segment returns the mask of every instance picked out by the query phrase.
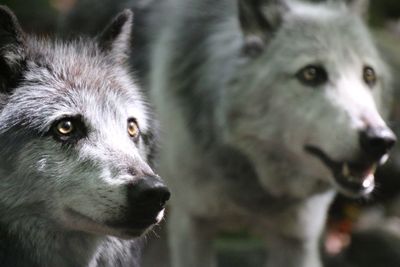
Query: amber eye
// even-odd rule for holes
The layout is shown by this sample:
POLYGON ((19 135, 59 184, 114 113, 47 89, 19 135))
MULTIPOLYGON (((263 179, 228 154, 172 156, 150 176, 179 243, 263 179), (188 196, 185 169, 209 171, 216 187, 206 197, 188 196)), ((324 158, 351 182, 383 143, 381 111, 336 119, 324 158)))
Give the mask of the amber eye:
POLYGON ((328 78, 327 72, 326 71, 322 66, 312 65, 308 65, 300 70, 296 75, 297 79, 305 85, 310 86, 318 86, 323 84, 327 82, 328 78))
POLYGON ((131 137, 136 138, 139 136, 140 132, 138 126, 138 125, 135 119, 129 119, 128 122, 128 133, 131 137))
POLYGON ((373 68, 368 66, 365 66, 363 70, 363 78, 366 83, 371 87, 375 85, 377 80, 376 74, 373 68))
POLYGON ((62 120, 56 125, 56 129, 59 134, 64 135, 70 135, 74 130, 74 126, 71 120, 65 119, 66 120, 62 120))
POLYGON ((85 124, 82 116, 78 114, 74 116, 64 117, 60 119, 55 121, 52 125, 50 131, 47 133, 52 135, 56 141, 62 142, 64 144, 72 144, 87 136, 88 130, 85 124))
POLYGON ((303 73, 303 76, 304 80, 308 81, 312 81, 312 80, 316 79, 317 73, 317 69, 314 67, 310 67, 305 69, 304 68, 302 75, 303 73))

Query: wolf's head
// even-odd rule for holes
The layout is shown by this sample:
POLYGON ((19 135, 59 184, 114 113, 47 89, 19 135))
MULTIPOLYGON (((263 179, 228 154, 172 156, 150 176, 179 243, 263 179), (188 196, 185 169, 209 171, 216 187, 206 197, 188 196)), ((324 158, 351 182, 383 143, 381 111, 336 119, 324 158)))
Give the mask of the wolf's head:
POLYGON ((330 3, 318 4, 266 0, 256 1, 239 0, 238 17, 238 25, 243 37, 242 49, 243 65, 225 100, 225 119, 228 123, 228 138, 240 146, 255 162, 263 184, 270 190, 282 193, 288 190, 301 194, 305 193, 319 181, 332 180, 340 191, 352 195, 368 194, 374 187, 374 172, 377 166, 386 160, 389 149, 394 145, 396 138, 383 119, 389 105, 390 85, 388 70, 382 61, 361 16, 356 10, 360 10, 359 1, 351 1, 347 4, 330 3))
POLYGON ((169 197, 169 191, 161 180, 153 171, 150 164, 154 146, 154 126, 143 96, 130 77, 125 62, 128 56, 132 18, 132 13, 127 10, 118 15, 96 40, 79 40, 66 43, 29 37, 21 29, 14 15, 6 7, 0 7, 0 14, 0 203, 1 223, 16 225, 21 221, 33 218, 47 222, 49 227, 128 237, 138 236, 162 218, 164 206, 169 197))

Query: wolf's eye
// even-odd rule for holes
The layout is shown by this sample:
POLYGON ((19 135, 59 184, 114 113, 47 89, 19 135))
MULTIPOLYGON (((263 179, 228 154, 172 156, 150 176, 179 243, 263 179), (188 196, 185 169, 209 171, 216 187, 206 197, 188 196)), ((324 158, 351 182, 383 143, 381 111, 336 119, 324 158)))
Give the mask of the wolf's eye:
POLYGON ((140 132, 137 122, 135 119, 130 119, 129 118, 127 127, 128 133, 132 138, 137 138, 139 136, 140 132))
POLYGON ((363 78, 366 84, 367 84, 371 87, 375 85, 377 80, 376 74, 373 68, 368 66, 365 66, 363 70, 363 78))
POLYGON ((49 133, 55 138, 55 140, 59 141, 63 143, 67 142, 68 143, 75 142, 87 135, 87 129, 82 117, 83 116, 77 115, 76 116, 66 117, 60 119, 54 122, 49 133))
POLYGON ((59 134, 64 135, 70 135, 74 130, 74 126, 72 121, 67 119, 59 121, 57 125, 56 124, 56 129, 59 134))
POLYGON ((297 79, 305 85, 308 86, 318 86, 323 84, 327 82, 328 78, 327 72, 326 71, 322 66, 312 65, 308 65, 299 71, 296 75, 297 79))

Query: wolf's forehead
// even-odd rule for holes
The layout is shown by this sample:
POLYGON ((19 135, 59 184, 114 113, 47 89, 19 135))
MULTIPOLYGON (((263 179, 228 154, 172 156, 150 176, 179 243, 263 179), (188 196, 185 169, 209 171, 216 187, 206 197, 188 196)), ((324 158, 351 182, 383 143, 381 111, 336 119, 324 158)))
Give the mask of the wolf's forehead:
POLYGON ((110 58, 98 49, 94 43, 80 41, 82 42, 71 43, 66 45, 62 43, 48 43, 38 40, 34 40, 28 57, 26 62, 27 66, 23 81, 23 85, 36 86, 38 91, 44 90, 59 96, 64 95, 79 97, 80 96, 98 96, 96 97, 111 95, 115 97, 120 95, 128 100, 140 94, 125 66, 116 63, 110 58), (40 44, 48 49, 34 49, 40 44))
POLYGON ((117 90, 126 85, 118 78, 124 74, 117 67, 109 66, 99 60, 84 58, 76 59, 63 57, 50 61, 48 59, 42 60, 27 60, 27 70, 25 78, 28 82, 51 86, 58 90, 68 90, 72 89, 91 90, 107 90, 110 88, 117 90))
POLYGON ((350 13, 338 10, 327 17, 307 16, 303 14, 294 13, 291 17, 288 17, 286 22, 283 26, 275 43, 275 49, 284 50, 288 60, 296 64, 293 59, 302 61, 298 64, 304 64, 304 61, 312 61, 308 63, 323 63, 328 62, 332 64, 336 63, 361 64, 382 65, 377 54, 375 46, 370 40, 370 35, 360 18, 350 15, 350 13))
POLYGON ((100 50, 96 43, 89 40, 78 40, 69 42, 51 41, 44 39, 29 39, 27 54, 27 72, 26 79, 44 84, 45 83, 57 86, 58 89, 67 89, 80 87, 83 89, 93 89, 100 90, 104 88, 112 87, 116 88, 120 86, 119 81, 120 73, 125 71, 125 69, 112 61, 109 55, 100 50))
POLYGON ((54 122, 64 117, 75 116, 82 117, 84 121, 94 129, 96 129, 100 126, 114 127, 117 125, 123 127, 129 118, 135 118, 140 124, 143 131, 147 131, 148 117, 147 108, 140 95, 131 94, 123 94, 117 91, 102 91, 71 89, 72 90, 57 90, 52 87, 41 85, 32 85, 26 84, 16 90, 3 110, 1 119, 4 119, 3 125, 12 125, 21 120, 26 121, 33 128, 46 133, 54 122))
POLYGON ((90 123, 97 124, 101 121, 126 121, 128 117, 135 117, 144 127, 147 123, 147 109, 140 92, 127 71, 123 67, 106 62, 105 58, 94 58, 87 55, 80 55, 87 57, 73 60, 76 55, 72 53, 70 58, 65 53, 56 59, 53 54, 41 55, 30 58, 27 62, 27 68, 23 80, 13 95, 11 100, 14 111, 23 117, 28 116, 37 118, 37 121, 46 122, 42 125, 34 127, 47 128, 57 118, 70 115, 81 115, 90 123))
POLYGON ((304 10, 294 10, 291 16, 288 17, 288 22, 285 28, 286 33, 290 35, 289 39, 294 37, 298 40, 304 42, 309 41, 308 44, 312 47, 325 46, 341 48, 345 47, 362 46, 361 48, 370 50, 374 47, 371 45, 369 32, 360 17, 343 8, 335 7, 330 5, 318 6, 312 6, 307 8, 304 10))
POLYGON ((47 101, 63 103, 70 108, 81 108, 95 104, 105 107, 110 107, 112 103, 122 105, 135 104, 136 100, 140 99, 140 92, 126 72, 112 69, 107 70, 94 66, 85 66, 77 64, 63 65, 64 66, 46 64, 34 62, 28 62, 28 70, 21 85, 20 93, 37 97, 43 101, 47 101), (52 99, 57 99, 57 101, 52 101, 52 99))

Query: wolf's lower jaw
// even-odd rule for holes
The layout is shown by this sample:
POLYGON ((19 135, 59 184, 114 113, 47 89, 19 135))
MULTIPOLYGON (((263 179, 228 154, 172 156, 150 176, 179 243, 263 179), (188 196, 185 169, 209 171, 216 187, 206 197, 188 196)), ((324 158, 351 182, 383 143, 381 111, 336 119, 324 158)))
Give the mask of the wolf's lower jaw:
POLYGON ((321 160, 324 165, 330 169, 334 177, 333 181, 339 192, 340 192, 350 197, 358 197, 367 195, 373 191, 375 187, 375 176, 374 176, 377 166, 384 163, 387 157, 383 157, 379 160, 365 160, 365 162, 338 162, 333 160, 323 151, 316 146, 306 145, 305 150, 311 155, 321 160))
POLYGON ((375 186, 375 177, 373 173, 370 173, 367 177, 363 178, 360 182, 355 180, 360 178, 356 178, 349 176, 350 177, 337 178, 333 181, 338 189, 338 191, 349 197, 357 197, 364 196, 369 194, 374 190, 375 186))
POLYGON ((123 239, 130 239, 138 237, 142 235, 148 231, 152 226, 159 223, 162 219, 164 214, 164 210, 160 211, 160 212, 157 216, 155 224, 151 224, 147 227, 142 229, 137 229, 119 228, 111 227, 104 223, 95 220, 81 213, 70 208, 66 208, 64 211, 64 224, 70 229, 82 231, 97 235, 108 235, 117 237, 123 239))

